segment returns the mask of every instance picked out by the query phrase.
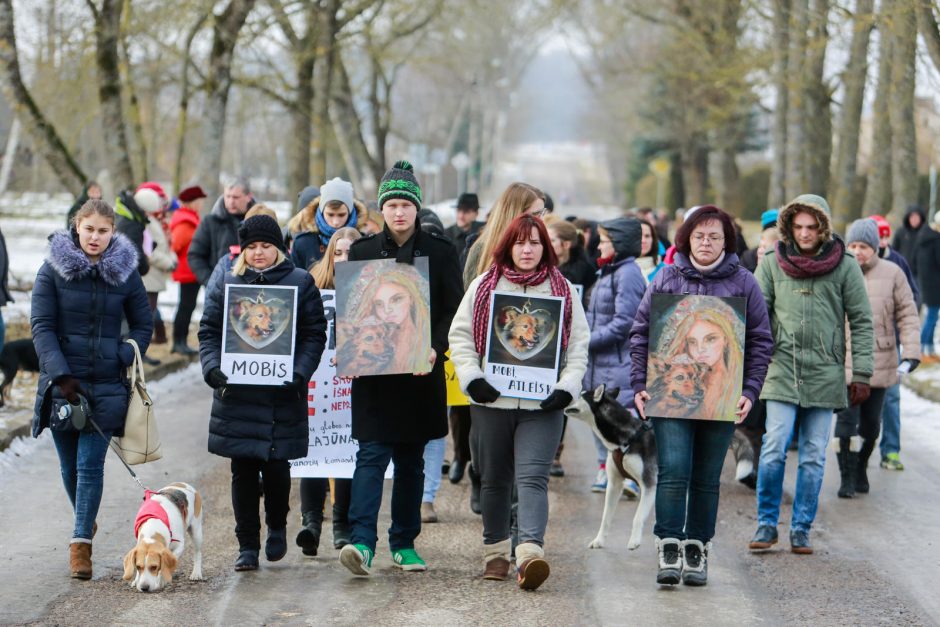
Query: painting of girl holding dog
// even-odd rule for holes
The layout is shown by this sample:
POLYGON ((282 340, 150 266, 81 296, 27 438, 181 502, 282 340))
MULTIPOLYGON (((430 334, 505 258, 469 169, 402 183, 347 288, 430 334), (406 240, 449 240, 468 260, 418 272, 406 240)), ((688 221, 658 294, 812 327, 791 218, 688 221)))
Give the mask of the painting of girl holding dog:
POLYGON ((740 265, 735 249, 736 236, 732 217, 718 207, 707 205, 690 210, 676 235, 675 262, 657 272, 639 307, 630 333, 632 370, 631 377, 635 406, 642 419, 652 421, 657 441, 658 471, 655 536, 659 559, 657 584, 702 586, 707 584, 707 563, 718 510, 720 473, 736 422, 742 421, 759 396, 774 347, 765 299, 754 276, 740 265), (695 371, 704 373, 702 400, 710 413, 703 420, 657 417, 654 406, 663 396, 648 379, 648 364, 655 368, 678 367, 688 369, 692 383, 696 381, 695 371), (724 315, 718 307, 715 315, 706 314, 707 307, 698 312, 691 298, 688 311, 679 311, 671 336, 651 337, 653 294, 695 295, 745 299, 744 323, 736 314, 724 315), (734 355, 742 355, 734 330, 743 324, 743 364, 734 355), (743 383, 740 395, 728 392, 727 384, 737 385, 738 375, 743 383), (730 410, 736 420, 720 420, 730 410))

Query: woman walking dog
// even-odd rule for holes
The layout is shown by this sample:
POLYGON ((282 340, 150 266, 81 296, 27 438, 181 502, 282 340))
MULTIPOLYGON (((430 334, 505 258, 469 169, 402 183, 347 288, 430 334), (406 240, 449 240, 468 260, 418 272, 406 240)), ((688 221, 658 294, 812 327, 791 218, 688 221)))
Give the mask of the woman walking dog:
POLYGON ((50 237, 50 254, 38 272, 33 290, 31 318, 32 333, 41 368, 31 433, 37 438, 45 427, 52 430, 63 481, 74 512, 74 526, 69 552, 71 577, 85 580, 92 578, 92 540, 96 531, 95 521, 103 493, 104 463, 111 435, 122 435, 128 404, 128 389, 123 372, 134 360, 134 348, 121 340, 121 321, 126 317, 130 334, 144 354, 150 342, 153 322, 145 288, 137 270, 138 258, 133 245, 123 236, 115 233, 113 209, 103 200, 89 200, 76 212, 68 232, 58 231, 50 237), (69 412, 89 413, 105 437, 89 426, 78 432, 69 418, 69 412))

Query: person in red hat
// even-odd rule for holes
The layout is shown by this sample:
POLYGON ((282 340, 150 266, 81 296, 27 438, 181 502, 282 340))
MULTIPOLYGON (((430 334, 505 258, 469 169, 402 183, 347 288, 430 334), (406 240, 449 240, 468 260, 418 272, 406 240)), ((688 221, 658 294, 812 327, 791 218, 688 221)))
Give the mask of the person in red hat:
POLYGON ((199 352, 190 347, 187 341, 192 314, 195 308, 200 285, 188 262, 187 255, 194 233, 200 222, 200 214, 206 194, 200 186, 194 185, 181 190, 177 196, 181 206, 174 213, 170 223, 171 246, 180 261, 172 276, 173 280, 179 283, 179 299, 178 308, 174 319, 172 352, 188 356, 195 355, 199 352))

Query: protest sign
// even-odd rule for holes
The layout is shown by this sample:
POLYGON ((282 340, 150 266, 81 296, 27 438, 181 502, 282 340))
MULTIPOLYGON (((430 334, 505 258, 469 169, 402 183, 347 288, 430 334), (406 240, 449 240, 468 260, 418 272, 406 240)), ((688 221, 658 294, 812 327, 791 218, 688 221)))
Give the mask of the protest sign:
POLYGON ((262 385, 281 385, 292 380, 295 344, 295 330, 297 290, 296 286, 263 286, 226 284, 225 291, 223 337, 220 369, 227 375, 229 384, 262 385))

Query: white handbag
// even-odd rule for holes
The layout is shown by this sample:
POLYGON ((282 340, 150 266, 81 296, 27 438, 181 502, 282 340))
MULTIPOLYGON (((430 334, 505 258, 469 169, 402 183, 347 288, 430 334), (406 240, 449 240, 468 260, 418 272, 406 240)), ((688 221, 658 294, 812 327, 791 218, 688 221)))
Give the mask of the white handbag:
POLYGON ((147 391, 142 359, 137 342, 129 338, 127 342, 133 347, 135 355, 134 360, 129 368, 130 392, 123 437, 113 439, 122 459, 129 465, 143 464, 162 458, 161 442, 157 428, 153 402, 147 391))

